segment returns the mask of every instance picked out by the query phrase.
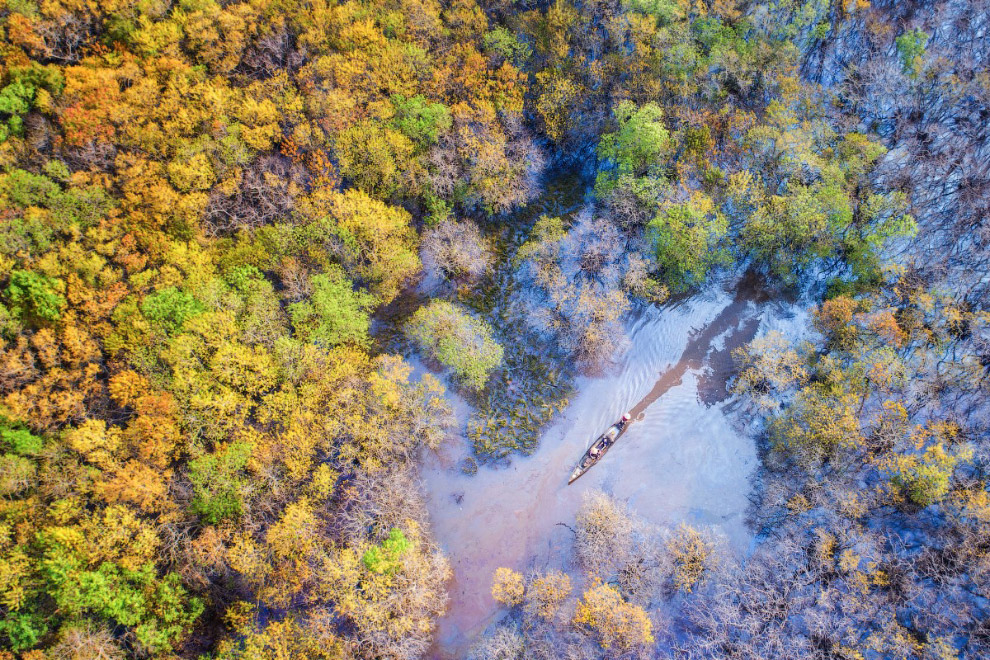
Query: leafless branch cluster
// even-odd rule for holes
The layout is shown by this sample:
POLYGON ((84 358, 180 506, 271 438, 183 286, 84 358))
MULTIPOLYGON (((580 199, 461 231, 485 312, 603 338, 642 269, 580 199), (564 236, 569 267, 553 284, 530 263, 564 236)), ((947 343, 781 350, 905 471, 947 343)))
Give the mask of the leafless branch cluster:
POLYGON ((421 241, 421 257, 427 278, 427 286, 433 288, 440 286, 443 282, 476 282, 489 268, 493 260, 492 250, 476 225, 468 220, 460 221, 446 220, 436 227, 425 232, 421 241))
POLYGON ((970 300, 984 300, 988 288, 981 275, 990 265, 990 227, 990 135, 986 126, 990 110, 990 93, 985 74, 990 52, 990 5, 984 0, 949 0, 922 8, 918 3, 874 2, 872 10, 847 19, 837 37, 807 55, 803 69, 806 75, 837 90, 841 102, 848 105, 868 129, 876 129, 887 141, 890 151, 875 173, 877 183, 886 188, 908 192, 921 231, 907 256, 932 282, 949 283, 970 300), (919 29, 929 35, 920 72, 911 73, 902 62, 894 39, 909 29, 919 29))
POLYGON ((243 227, 257 227, 287 218, 293 207, 293 196, 290 192, 290 186, 302 183, 305 177, 302 166, 291 164, 286 158, 275 154, 260 157, 252 162, 244 171, 237 189, 231 196, 215 188, 211 193, 204 220, 205 226, 214 234, 225 234, 243 227))

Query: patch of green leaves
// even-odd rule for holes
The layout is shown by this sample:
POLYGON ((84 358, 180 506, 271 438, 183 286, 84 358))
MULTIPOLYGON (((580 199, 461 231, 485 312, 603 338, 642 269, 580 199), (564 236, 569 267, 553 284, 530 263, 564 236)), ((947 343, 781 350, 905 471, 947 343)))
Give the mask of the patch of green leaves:
POLYGON ((343 344, 366 345, 370 323, 369 312, 376 303, 374 296, 356 289, 340 267, 332 266, 327 272, 313 276, 310 280, 312 292, 308 299, 289 305, 289 312, 297 334, 307 341, 316 342, 328 348, 343 344))
POLYGON ((362 561, 369 572, 380 574, 393 574, 402 568, 401 560, 402 556, 412 545, 400 528, 392 528, 387 538, 378 546, 373 547, 367 550, 362 557, 362 561))
POLYGON ((59 320, 67 301, 60 293, 61 281, 30 271, 16 270, 12 273, 5 295, 8 302, 8 308, 11 314, 27 322, 38 323, 53 323, 59 320))
POLYGON ((156 324, 168 334, 175 334, 187 320, 206 311, 206 307, 192 295, 173 286, 158 291, 146 297, 140 306, 141 311, 146 318, 156 324))
POLYGON ((190 472, 189 476, 193 485, 194 495, 191 505, 192 512, 200 516, 207 524, 216 524, 223 520, 239 517, 243 509, 243 504, 241 491, 245 484, 245 478, 241 473, 251 454, 252 448, 250 443, 232 443, 221 450, 198 457, 189 463, 190 472))

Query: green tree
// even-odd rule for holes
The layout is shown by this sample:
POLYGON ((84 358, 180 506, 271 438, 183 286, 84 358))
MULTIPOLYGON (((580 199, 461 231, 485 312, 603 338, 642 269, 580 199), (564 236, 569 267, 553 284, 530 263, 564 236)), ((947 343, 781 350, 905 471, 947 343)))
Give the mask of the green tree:
POLYGON ((949 492, 954 471, 959 464, 969 460, 973 454, 971 449, 964 447, 956 451, 949 451, 941 442, 927 448, 922 455, 914 454, 893 456, 890 461, 891 483, 906 495, 912 502, 921 506, 927 506, 942 501, 949 492))
POLYGON ((0 91, 0 112, 8 115, 5 124, 0 124, 0 141, 4 141, 11 135, 17 136, 21 135, 23 128, 23 116, 29 111, 34 98, 35 90, 22 82, 18 81, 7 85, 0 91))
POLYGON ((70 184, 64 191, 60 182, 70 181, 69 169, 61 161, 51 160, 46 163, 44 168, 46 175, 36 174, 15 168, 0 176, 0 198, 4 203, 27 210, 31 207, 38 207, 49 210, 49 214, 39 217, 36 210, 23 212, 23 217, 12 220, 13 227, 5 227, 0 233, 0 249, 3 249, 4 235, 14 238, 12 230, 20 226, 21 231, 28 230, 36 242, 45 245, 52 239, 53 229, 69 232, 75 229, 88 227, 105 215, 115 203, 100 186, 78 186, 70 184))
POLYGON ((661 171, 672 152, 673 146, 669 131, 665 126, 663 110, 656 103, 647 103, 638 108, 630 101, 621 101, 613 112, 619 127, 617 131, 603 135, 598 149, 601 157, 615 162, 619 174, 632 174, 638 176, 648 173, 657 173, 661 171))
POLYGON ((503 26, 496 26, 484 35, 483 44, 486 51, 497 54, 519 66, 526 63, 532 55, 532 47, 527 43, 519 40, 517 36, 503 26))
POLYGON ((186 321, 206 311, 206 307, 192 295, 173 286, 158 291, 146 297, 142 302, 140 306, 141 311, 147 319, 159 325, 166 333, 173 334, 179 330, 186 321))
POLYGON ((834 255, 838 240, 831 230, 836 227, 846 227, 851 223, 853 214, 849 199, 837 185, 824 185, 807 186, 795 183, 789 186, 785 194, 772 196, 752 213, 743 228, 741 235, 743 247, 758 261, 767 264, 772 272, 788 283, 796 282, 799 274, 816 260, 834 255))
POLYGON ((0 438, 14 454, 25 456, 33 456, 40 453, 44 445, 44 439, 33 434, 25 429, 5 428, 0 431, 0 438))
POLYGON ((241 473, 252 451, 251 445, 247 443, 233 443, 215 452, 203 455, 189 462, 189 476, 192 483, 194 496, 191 505, 191 510, 209 524, 217 524, 222 520, 239 516, 243 509, 242 491, 246 484, 246 479, 241 473))
POLYGON ((714 267, 727 262, 729 254, 718 245, 728 230, 726 218, 715 209, 713 202, 705 194, 697 193, 688 201, 680 204, 670 205, 660 211, 647 226, 647 233, 653 244, 658 264, 663 272, 664 280, 672 291, 679 292, 703 283, 709 271, 714 267))
POLYGON ((64 86, 64 79, 57 67, 40 65, 32 61, 29 66, 16 66, 11 68, 8 75, 9 83, 0 90, 0 114, 8 115, 4 124, 0 124, 0 143, 12 135, 19 136, 23 133, 23 118, 31 109, 40 106, 47 111, 51 109, 52 94, 58 94, 64 86))
POLYGON ((675 0, 624 0, 622 4, 627 9, 655 17, 661 25, 666 25, 683 17, 684 10, 680 4, 675 0))
POLYGON ((26 321, 54 322, 59 320, 66 305, 66 299, 57 291, 61 284, 58 280, 30 271, 16 270, 12 272, 6 293, 6 297, 9 303, 9 309, 12 314, 26 321))
POLYGON ((396 112, 392 125, 411 140, 422 150, 436 143, 442 133, 450 129, 452 125, 452 117, 449 109, 441 103, 429 103, 421 94, 407 99, 401 95, 394 95, 391 100, 396 112))
POLYGON ((28 609, 6 612, 0 620, 0 637, 8 638, 9 648, 15 651, 26 650, 36 646, 48 631, 49 626, 44 616, 28 609))
POLYGON ((921 70, 924 55, 930 35, 918 29, 905 32, 896 38, 896 47, 905 73, 912 78, 917 78, 921 70))
POLYGON ((121 567, 109 562, 104 562, 94 569, 84 568, 81 559, 62 545, 50 550, 43 562, 42 571, 51 586, 50 592, 62 616, 71 618, 89 614, 132 630, 138 646, 145 654, 166 653, 172 649, 172 645, 187 633, 189 627, 202 613, 204 606, 200 599, 189 596, 178 575, 172 572, 160 578, 153 564, 146 564, 134 570, 121 567))
POLYGON ((447 301, 435 300, 416 311, 408 323, 407 333, 422 351, 450 369, 471 388, 478 390, 483 388, 491 371, 502 363, 503 349, 491 336, 491 330, 486 323, 469 315, 459 307, 447 301))
POLYGON ((881 276, 882 266, 880 255, 881 249, 890 239, 914 237, 919 227, 913 217, 905 212, 908 204, 906 194, 899 192, 881 194, 871 194, 859 205, 858 222, 837 228, 841 237, 841 248, 844 260, 849 266, 853 277, 857 282, 872 283, 878 282, 881 276))
POLYGON ((392 528, 387 538, 378 546, 374 546, 366 551, 362 557, 362 561, 367 569, 373 573, 382 574, 393 574, 401 568, 401 559, 404 553, 411 548, 412 544, 406 537, 402 530, 398 528, 392 528))
POLYGON ((370 321, 368 313, 374 306, 376 300, 372 295, 357 290, 339 267, 333 267, 326 272, 310 278, 312 292, 308 299, 289 305, 289 313, 297 333, 307 341, 314 341, 329 347, 347 343, 362 345, 367 343, 370 321))

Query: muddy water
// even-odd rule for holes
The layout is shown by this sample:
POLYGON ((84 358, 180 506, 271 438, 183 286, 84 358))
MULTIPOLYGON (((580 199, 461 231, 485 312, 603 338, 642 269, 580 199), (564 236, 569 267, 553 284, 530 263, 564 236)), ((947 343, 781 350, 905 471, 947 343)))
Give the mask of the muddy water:
POLYGON ((761 325, 779 325, 782 318, 795 316, 786 306, 770 303, 757 278, 745 277, 673 305, 642 311, 628 323, 629 344, 607 376, 577 380, 577 394, 557 422, 543 434, 538 452, 501 470, 483 469, 471 477, 457 470, 467 446, 463 440, 453 442, 440 454, 427 456, 422 473, 434 530, 453 567, 448 614, 440 621, 432 659, 463 658, 471 643, 498 617, 499 610, 489 593, 491 577, 496 567, 507 566, 522 571, 567 567, 573 535, 564 525, 572 525, 584 491, 601 489, 626 502, 642 516, 658 524, 688 523, 718 527, 741 553, 750 548, 751 535, 744 522, 750 476, 758 463, 752 441, 732 427, 724 411, 730 350, 751 340, 761 325), (604 459, 578 481, 567 487, 567 476, 592 439, 625 411, 631 411, 637 420, 604 459))

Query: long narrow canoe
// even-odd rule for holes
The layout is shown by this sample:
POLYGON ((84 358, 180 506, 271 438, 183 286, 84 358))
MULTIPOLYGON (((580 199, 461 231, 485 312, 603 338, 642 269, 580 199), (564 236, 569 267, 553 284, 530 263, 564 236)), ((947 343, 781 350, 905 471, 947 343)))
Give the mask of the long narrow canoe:
POLYGON ((629 426, 631 419, 627 412, 619 421, 612 425, 600 436, 596 440, 585 453, 574 469, 568 481, 568 485, 574 482, 598 462, 625 431, 629 426))

